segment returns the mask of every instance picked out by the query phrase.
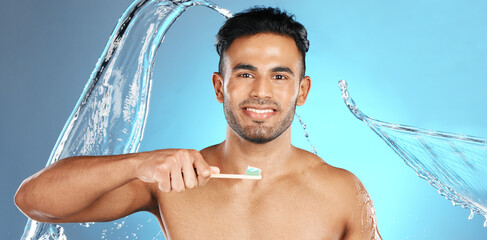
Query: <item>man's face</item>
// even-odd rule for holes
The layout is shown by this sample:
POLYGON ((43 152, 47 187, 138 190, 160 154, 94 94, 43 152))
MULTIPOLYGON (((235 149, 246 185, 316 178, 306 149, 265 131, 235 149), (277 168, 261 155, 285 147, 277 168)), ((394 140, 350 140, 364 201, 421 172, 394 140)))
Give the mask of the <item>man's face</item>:
POLYGON ((270 33, 259 34, 235 39, 224 55, 223 64, 224 77, 216 73, 213 79, 218 100, 224 104, 224 111, 229 126, 241 137, 253 143, 266 143, 276 138, 289 128, 293 120, 296 104, 303 105, 309 90, 309 77, 304 77, 304 82, 300 80, 303 68, 301 56, 293 39, 289 37, 270 33))

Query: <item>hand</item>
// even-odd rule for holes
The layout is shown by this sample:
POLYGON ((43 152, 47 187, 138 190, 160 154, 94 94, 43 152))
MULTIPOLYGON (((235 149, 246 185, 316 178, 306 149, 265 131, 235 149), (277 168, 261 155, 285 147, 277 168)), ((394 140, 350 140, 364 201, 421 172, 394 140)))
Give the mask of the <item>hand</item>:
POLYGON ((198 150, 182 149, 164 149, 147 152, 138 153, 141 155, 136 168, 136 173, 138 178, 145 182, 154 183, 158 182, 158 188, 163 192, 167 193, 172 191, 181 192, 187 189, 191 189, 196 187, 205 185, 208 181, 212 173, 219 173, 219 167, 210 167, 198 150))

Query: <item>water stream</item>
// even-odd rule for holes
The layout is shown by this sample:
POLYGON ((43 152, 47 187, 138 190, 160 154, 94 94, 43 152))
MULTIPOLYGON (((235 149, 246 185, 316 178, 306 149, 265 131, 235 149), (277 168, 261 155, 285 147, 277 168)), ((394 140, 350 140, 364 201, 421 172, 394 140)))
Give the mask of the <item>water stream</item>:
MULTIPOLYGON (((157 50, 170 26, 186 10, 192 6, 203 6, 213 9, 225 17, 231 16, 229 12, 206 0, 137 0, 130 5, 120 18, 79 99, 72 113, 68 119, 54 147, 47 163, 49 165, 61 159, 73 156, 122 154, 136 152, 142 139, 149 105, 151 85, 152 69, 157 50)), ((37 222, 29 219, 26 224, 22 240, 40 239, 44 240, 53 239, 61 240, 66 239, 65 229, 60 225, 37 222)), ((125 219, 117 221, 112 228, 105 228, 101 235, 102 239, 107 237, 111 230, 125 227, 125 219)), ((90 227, 92 223, 83 223, 82 227, 90 227)), ((127 238, 136 239, 135 235, 127 235, 127 238)), ((153 239, 159 239, 161 234, 157 234, 153 239)))
POLYGON ((469 219, 473 218, 475 214, 483 215, 486 220, 483 225, 487 228, 487 140, 464 135, 440 132, 380 121, 369 117, 360 111, 348 92, 346 81, 340 80, 339 85, 342 92, 342 97, 350 111, 360 120, 364 122, 390 146, 417 174, 421 178, 426 180, 431 186, 435 187, 440 194, 457 206, 470 209, 469 219))

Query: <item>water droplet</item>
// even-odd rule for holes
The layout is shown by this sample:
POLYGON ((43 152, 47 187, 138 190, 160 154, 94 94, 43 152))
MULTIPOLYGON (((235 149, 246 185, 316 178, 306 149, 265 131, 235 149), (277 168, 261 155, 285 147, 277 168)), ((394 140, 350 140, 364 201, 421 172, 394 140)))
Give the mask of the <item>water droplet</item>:
POLYGON ((88 228, 93 224, 95 224, 95 222, 86 222, 84 223, 80 223, 81 226, 88 228))
POLYGON ((468 220, 472 220, 475 214, 473 210, 472 209, 468 218, 468 220))

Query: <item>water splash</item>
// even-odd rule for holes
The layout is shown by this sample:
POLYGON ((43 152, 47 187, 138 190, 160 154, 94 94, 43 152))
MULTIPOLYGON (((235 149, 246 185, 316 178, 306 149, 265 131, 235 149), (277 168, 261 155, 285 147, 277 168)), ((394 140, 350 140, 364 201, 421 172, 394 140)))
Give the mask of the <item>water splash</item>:
MULTIPOLYGON (((229 11, 221 8, 206 0, 137 0, 130 5, 120 18, 79 99, 72 113, 68 119, 55 145, 47 163, 49 165, 61 159, 73 156, 122 154, 136 152, 142 139, 149 105, 151 85, 152 68, 157 50, 170 26, 187 8, 198 5, 207 7, 216 11, 225 17, 231 17, 229 11)), ((63 228, 59 225, 38 222, 28 219, 22 239, 54 239, 61 240, 66 239, 63 228)), ((105 230, 101 238, 107 238, 105 230)), ((92 224, 84 224, 85 228, 92 224)), ((129 234, 130 238, 137 237, 129 234)))
POLYGON ((375 210, 373 206, 372 200, 361 182, 356 182, 356 188, 358 191, 356 198, 359 204, 361 224, 361 232, 364 236, 363 235, 363 239, 374 240, 382 240, 382 239, 378 231, 376 215, 375 210))
POLYGON ((307 129, 307 127, 306 125, 300 116, 296 112, 295 115, 298 119, 303 129, 304 133, 304 135, 307 141, 310 145, 310 151, 316 155, 318 155, 315 146, 311 143, 307 129))
POLYGON ((436 188, 441 195, 452 202, 454 206, 459 206, 472 210, 468 219, 472 219, 475 214, 483 215, 486 220, 483 225, 487 228, 487 141, 479 138, 468 136, 421 129, 377 120, 369 117, 360 111, 353 100, 349 95, 346 81, 340 79, 339 86, 342 92, 342 97, 350 111, 359 119, 363 121, 389 145, 405 162, 409 166, 414 169, 419 177, 427 180, 429 184, 436 188))

